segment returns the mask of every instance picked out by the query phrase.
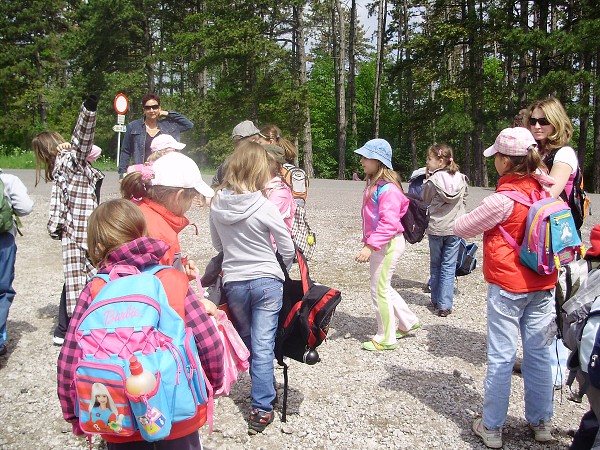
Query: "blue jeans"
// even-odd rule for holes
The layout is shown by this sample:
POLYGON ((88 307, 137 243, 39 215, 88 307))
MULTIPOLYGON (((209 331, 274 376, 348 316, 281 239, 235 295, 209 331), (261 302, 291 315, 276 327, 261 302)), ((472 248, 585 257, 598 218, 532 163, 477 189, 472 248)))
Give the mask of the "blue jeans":
POLYGON ((10 232, 0 233, 0 348, 4 345, 7 338, 6 327, 9 310, 11 306, 16 293, 12 286, 14 278, 17 246, 15 242, 15 238, 10 232))
POLYGON ((554 313, 554 299, 553 290, 548 290, 517 294, 506 291, 491 283, 488 289, 487 326, 488 330, 487 345, 487 371, 484 385, 485 391, 483 410, 483 423, 489 429, 501 429, 505 422, 509 404, 512 370, 516 355, 518 335, 520 329, 523 345, 522 373, 524 380, 525 418, 532 426, 551 420, 553 413, 553 386, 549 353, 549 347, 555 334, 554 313))
POLYGON ((230 314, 234 325, 250 352, 250 366, 252 407, 266 412, 272 411, 272 403, 276 393, 274 385, 274 347, 279 315, 283 300, 283 282, 277 279, 269 278, 260 278, 255 280, 227 282, 224 287, 230 314))
POLYGON ((456 268, 456 263, 458 255, 460 238, 454 235, 442 236, 428 235, 430 251, 430 267, 431 295, 432 303, 440 309, 444 309, 451 310, 453 305, 454 288, 454 284, 456 268))

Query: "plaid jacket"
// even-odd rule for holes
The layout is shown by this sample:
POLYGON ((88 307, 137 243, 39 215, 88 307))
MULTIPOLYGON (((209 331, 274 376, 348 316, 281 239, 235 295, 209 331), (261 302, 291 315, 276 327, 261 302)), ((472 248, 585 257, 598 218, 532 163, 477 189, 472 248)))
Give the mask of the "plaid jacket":
MULTIPOLYGON (((199 351, 200 360, 207 377, 215 391, 221 387, 224 375, 223 362, 224 353, 222 343, 214 321, 208 316, 190 286, 185 299, 186 326, 192 329, 199 351)), ((75 367, 82 357, 82 351, 76 341, 75 332, 83 315, 91 303, 91 282, 83 291, 73 314, 65 340, 60 352, 57 365, 57 391, 63 413, 64 420, 72 423, 76 422, 76 394, 73 384, 75 367)), ((157 264, 168 248, 163 242, 152 238, 142 237, 124 245, 110 254, 107 263, 100 266, 99 273, 109 273, 114 265, 121 264, 137 267, 140 271, 146 267, 157 264)))
POLYGON ((92 167, 86 159, 92 149, 96 118, 96 112, 89 111, 82 105, 80 113, 71 138, 72 149, 58 154, 55 161, 49 217, 47 228, 51 238, 62 240, 63 268, 66 286, 67 313, 71 316, 81 292, 89 279, 95 272, 94 268, 87 256, 87 219, 98 203, 95 192, 96 183, 104 177, 101 171, 92 167))

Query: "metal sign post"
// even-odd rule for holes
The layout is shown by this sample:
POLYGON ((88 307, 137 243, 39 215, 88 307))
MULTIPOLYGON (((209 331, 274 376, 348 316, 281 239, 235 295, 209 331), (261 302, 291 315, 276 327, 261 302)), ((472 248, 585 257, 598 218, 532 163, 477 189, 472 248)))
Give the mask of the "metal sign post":
POLYGON ((120 146, 121 134, 126 132, 125 118, 125 114, 128 109, 128 98, 122 93, 118 93, 114 100, 114 108, 117 113, 117 125, 113 126, 113 131, 118 133, 117 158, 117 166, 120 161, 120 146))

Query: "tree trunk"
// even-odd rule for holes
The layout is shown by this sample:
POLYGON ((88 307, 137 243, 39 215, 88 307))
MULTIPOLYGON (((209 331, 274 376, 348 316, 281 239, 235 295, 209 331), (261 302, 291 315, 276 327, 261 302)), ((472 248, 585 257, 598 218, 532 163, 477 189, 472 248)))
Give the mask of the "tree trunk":
POLYGON ((351 132, 351 140, 350 144, 352 148, 357 148, 357 125, 356 102, 355 82, 356 70, 356 57, 355 53, 356 35, 356 0, 351 1, 350 19, 349 42, 348 58, 349 62, 348 83, 347 114, 350 118, 351 132))
POLYGON ((407 0, 403 0, 402 28, 402 34, 405 47, 406 78, 407 100, 407 111, 409 119, 408 123, 409 129, 409 143, 411 152, 412 168, 414 170, 418 168, 416 133, 412 119, 414 116, 414 93, 413 89, 412 54, 410 47, 405 44, 408 43, 409 17, 409 8, 407 0))
MULTIPOLYGON (((308 79, 307 76, 305 44, 304 39, 304 27, 303 12, 304 4, 298 7, 294 7, 294 12, 296 19, 296 42, 298 62, 298 71, 299 87, 301 91, 306 88, 308 79)), ((303 168, 309 178, 314 178, 312 139, 310 116, 310 110, 308 105, 305 101, 302 112, 305 120, 302 129, 302 140, 303 168)))
POLYGON ((379 138, 379 133, 380 100, 381 90, 381 82, 383 69, 384 53, 384 36, 385 34, 387 5, 386 0, 379 0, 378 7, 378 19, 377 42, 376 75, 375 73, 375 87, 373 109, 373 117, 372 132, 373 138, 379 138))
MULTIPOLYGON (((579 125, 580 133, 578 141, 577 152, 579 164, 583 172, 585 165, 585 159, 587 147, 587 139, 589 122, 590 88, 590 81, 586 78, 584 78, 581 87, 581 96, 579 102, 580 109, 579 118, 579 125)), ((591 73, 591 55, 586 52, 582 57, 584 69, 584 72, 591 73)))
MULTIPOLYGON (((594 130, 593 167, 593 177, 591 186, 592 186, 591 192, 600 193, 600 83, 594 83, 594 109, 593 122, 594 130)), ((600 49, 596 51, 595 60, 595 70, 596 80, 600 79, 600 49)))
POLYGON ((336 106, 337 114, 336 126, 338 142, 338 179, 345 179, 345 167, 346 135, 347 127, 345 109, 345 24, 343 8, 340 0, 333 0, 332 17, 333 23, 334 37, 333 41, 334 45, 334 62, 336 77, 336 84, 335 88, 336 94, 336 106))

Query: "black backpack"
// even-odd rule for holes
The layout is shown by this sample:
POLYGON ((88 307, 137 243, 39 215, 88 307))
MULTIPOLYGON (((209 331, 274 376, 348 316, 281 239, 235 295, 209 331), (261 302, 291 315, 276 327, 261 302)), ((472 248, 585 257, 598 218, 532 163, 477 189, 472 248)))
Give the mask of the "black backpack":
POLYGON ((404 229, 403 235, 408 243, 413 244, 420 242, 423 238, 426 232, 430 218, 429 207, 418 195, 409 192, 404 194, 409 199, 409 206, 405 214, 401 219, 401 222, 404 229))
POLYGON ((336 308, 341 300, 341 291, 313 282, 310 277, 307 262, 302 252, 297 249, 296 253, 301 279, 292 281, 283 263, 281 265, 285 275, 283 303, 279 316, 279 320, 275 343, 275 356, 279 365, 284 367, 284 390, 282 416, 281 421, 285 423, 286 417, 288 384, 287 365, 284 361, 284 357, 288 357, 300 362, 312 365, 320 361, 316 348, 325 340, 336 308))

